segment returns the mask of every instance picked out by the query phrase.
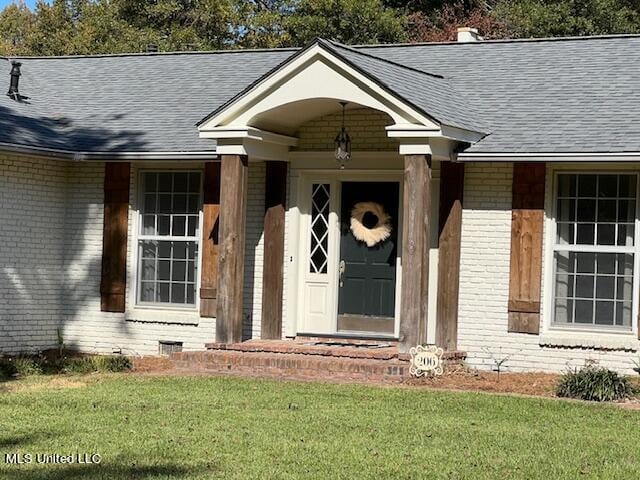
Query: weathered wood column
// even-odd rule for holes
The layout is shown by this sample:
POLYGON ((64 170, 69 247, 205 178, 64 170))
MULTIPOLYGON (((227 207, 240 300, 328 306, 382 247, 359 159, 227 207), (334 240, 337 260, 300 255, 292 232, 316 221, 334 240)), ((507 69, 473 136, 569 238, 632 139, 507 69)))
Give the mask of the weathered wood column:
POLYGON ((282 310, 283 288, 284 241, 285 233, 285 211, 287 180, 287 163, 280 161, 266 161, 265 191, 264 245, 261 333, 262 339, 282 339, 282 310))
POLYGON ((221 155, 221 162, 219 254, 218 290, 216 328, 216 341, 222 343, 233 343, 242 341, 243 286, 244 280, 245 240, 248 164, 247 156, 237 155, 221 155))
POLYGON ((439 238, 438 284, 437 303, 436 344, 445 350, 451 351, 457 348, 459 290, 461 236, 462 226, 462 206, 464 182, 464 164, 448 162, 442 162, 440 169, 439 238))
POLYGON ((402 282, 400 324, 400 352, 406 352, 413 346, 426 342, 427 315, 428 309, 428 279, 430 235, 431 155, 405 155, 404 160, 403 226, 402 251, 402 282))

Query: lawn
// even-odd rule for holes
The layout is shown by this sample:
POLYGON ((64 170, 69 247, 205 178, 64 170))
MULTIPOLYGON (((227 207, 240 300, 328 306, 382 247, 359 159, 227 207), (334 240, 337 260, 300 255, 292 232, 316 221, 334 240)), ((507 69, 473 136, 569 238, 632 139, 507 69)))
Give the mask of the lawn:
POLYGON ((320 479, 517 478, 565 479, 588 478, 640 479, 640 413, 616 407, 547 399, 500 396, 486 394, 437 392, 424 389, 283 382, 232 378, 176 377, 151 377, 128 374, 65 377, 36 377, 0 384, 0 478, 20 480, 53 479, 205 479, 237 479, 316 478, 320 479), (16 452, 72 454, 99 453, 103 461, 98 465, 7 465, 3 454, 16 452))

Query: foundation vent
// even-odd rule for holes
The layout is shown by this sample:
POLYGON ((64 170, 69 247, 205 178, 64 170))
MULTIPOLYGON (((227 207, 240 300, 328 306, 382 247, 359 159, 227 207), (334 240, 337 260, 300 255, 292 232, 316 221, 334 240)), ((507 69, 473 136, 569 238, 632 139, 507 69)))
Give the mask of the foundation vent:
POLYGON ((181 352, 183 348, 183 343, 175 341, 159 341, 159 354, 165 356, 169 356, 173 353, 181 352))

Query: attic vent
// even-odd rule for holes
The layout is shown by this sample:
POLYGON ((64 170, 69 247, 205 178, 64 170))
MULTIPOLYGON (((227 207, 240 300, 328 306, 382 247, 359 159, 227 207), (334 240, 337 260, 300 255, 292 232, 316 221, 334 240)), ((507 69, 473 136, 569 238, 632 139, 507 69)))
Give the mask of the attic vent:
POLYGON ((21 75, 21 63, 16 61, 12 61, 12 68, 10 74, 10 86, 7 95, 17 101, 21 99, 19 92, 19 79, 21 75))
POLYGON ((165 356, 170 356, 172 353, 181 352, 183 347, 183 342, 171 341, 159 341, 159 354, 165 356))

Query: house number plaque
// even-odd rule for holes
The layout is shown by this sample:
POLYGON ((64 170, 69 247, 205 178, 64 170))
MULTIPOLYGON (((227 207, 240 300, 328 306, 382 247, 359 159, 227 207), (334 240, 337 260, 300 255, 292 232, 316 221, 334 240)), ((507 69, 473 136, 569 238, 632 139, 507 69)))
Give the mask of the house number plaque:
POLYGON ((426 346, 419 345, 410 349, 411 361, 409 370, 411 375, 419 377, 430 373, 434 375, 442 375, 443 371, 442 357, 443 349, 434 345, 426 346))

